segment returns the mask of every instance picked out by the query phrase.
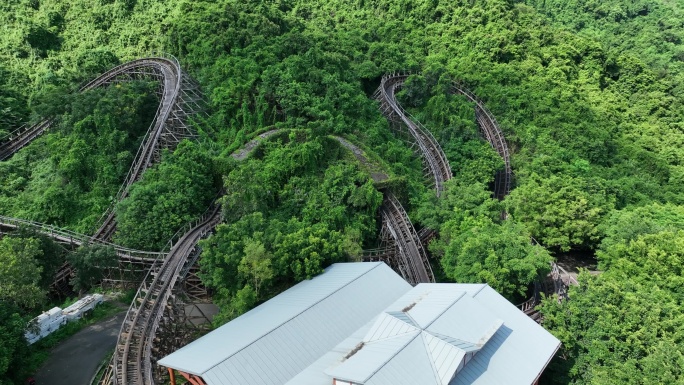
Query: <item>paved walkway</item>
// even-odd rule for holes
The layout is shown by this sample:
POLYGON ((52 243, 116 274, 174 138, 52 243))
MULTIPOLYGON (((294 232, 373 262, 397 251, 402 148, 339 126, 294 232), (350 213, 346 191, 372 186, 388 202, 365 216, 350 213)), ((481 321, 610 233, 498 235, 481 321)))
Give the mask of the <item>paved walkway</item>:
POLYGON ((37 385, 87 385, 102 361, 114 348, 120 328, 126 313, 124 310, 116 315, 85 328, 59 345, 51 352, 51 356, 39 370, 35 377, 37 385))

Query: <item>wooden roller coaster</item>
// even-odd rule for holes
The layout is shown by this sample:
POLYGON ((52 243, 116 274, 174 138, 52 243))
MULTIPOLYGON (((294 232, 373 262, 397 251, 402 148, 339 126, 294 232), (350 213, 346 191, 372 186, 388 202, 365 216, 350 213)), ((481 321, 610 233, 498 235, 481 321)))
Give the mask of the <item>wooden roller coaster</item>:
MULTIPOLYGON (((0 217, 0 231, 10 231, 20 226, 28 226, 59 241, 77 246, 93 242, 113 246, 122 264, 138 263, 147 274, 139 288, 122 325, 111 362, 99 384, 155 384, 155 361, 159 352, 154 346, 158 328, 174 317, 165 315, 181 279, 193 276, 193 265, 198 255, 197 242, 214 228, 221 221, 221 210, 215 203, 199 220, 181 229, 168 245, 169 253, 148 253, 120 247, 107 242, 115 231, 116 225, 112 206, 103 216, 102 224, 92 237, 14 218, 0 217)), ((136 60, 117 66, 82 87, 83 91, 117 82, 143 78, 159 79, 160 105, 126 178, 113 204, 126 197, 132 184, 140 178, 144 170, 159 159, 160 148, 173 148, 181 139, 193 136, 185 123, 189 115, 201 109, 202 99, 196 83, 183 73, 177 61, 172 58, 155 57, 136 60)), ((435 233, 427 228, 417 232, 397 198, 387 191, 380 213, 382 220, 381 240, 384 246, 372 252, 369 259, 384 260, 410 283, 434 282, 434 277, 424 245, 435 233)), ((438 196, 443 190, 444 182, 452 177, 451 169, 444 153, 430 132, 403 110, 396 100, 396 91, 402 86, 408 74, 385 75, 375 96, 380 102, 382 111, 395 129, 407 132, 420 151, 438 196)), ((486 138, 505 159, 506 172, 496 196, 504 196, 510 190, 510 163, 506 144, 495 120, 482 104, 466 89, 455 84, 455 91, 463 94, 476 103, 476 116, 486 138)), ((46 120, 35 125, 15 131, 5 143, 0 144, 0 160, 6 159, 47 130, 54 121, 46 120)), ((56 277, 56 282, 66 281, 72 272, 66 266, 56 277)), ((258 142, 252 141, 244 147, 248 153, 258 142)), ((238 160, 244 159, 246 153, 240 152, 233 156, 238 160)), ((265 139, 277 131, 263 133, 260 139, 265 139)))

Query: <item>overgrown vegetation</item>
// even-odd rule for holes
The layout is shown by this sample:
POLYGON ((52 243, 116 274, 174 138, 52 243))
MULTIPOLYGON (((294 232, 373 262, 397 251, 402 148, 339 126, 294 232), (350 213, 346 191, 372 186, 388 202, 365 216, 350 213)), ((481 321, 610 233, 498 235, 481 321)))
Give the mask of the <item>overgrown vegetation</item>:
MULTIPOLYGON (((376 212, 382 196, 364 169, 327 136, 334 133, 364 144, 364 151, 380 161, 416 226, 437 229, 440 236, 429 246, 440 279, 488 283, 512 300, 523 299, 529 284, 546 271, 552 254, 562 251, 596 253, 603 275, 583 275, 567 302, 546 301, 542 307, 546 327, 564 342, 547 381, 562 384, 671 383, 682 382, 681 263, 684 166, 684 56, 681 2, 610 1, 390 0, 162 1, 11 0, 0 6, 0 141, 23 123, 54 115, 59 123, 47 134, 0 165, 0 214, 42 221, 90 234, 117 191, 158 103, 147 83, 127 83, 79 95, 67 91, 115 64, 156 51, 172 52, 203 87, 210 105, 209 116, 194 125, 204 138, 199 143, 185 143, 146 173, 116 210, 120 226, 115 241, 137 248, 159 249, 184 222, 199 215, 222 186, 225 221, 203 245, 202 273, 221 307, 220 324, 334 262, 353 260, 378 237, 376 212), (415 72, 400 94, 402 104, 431 130, 449 157, 455 177, 439 200, 424 182, 420 159, 390 131, 371 96, 382 74, 400 70, 415 72), (450 90, 454 79, 464 82, 484 100, 503 127, 512 155, 516 186, 504 201, 491 200, 488 187, 501 161, 477 133, 472 106, 450 90), (282 127, 284 134, 268 140, 245 161, 235 162, 229 155, 260 131, 282 127)), ((0 262, 22 261, 22 275, 7 269, 0 293, 21 292, 25 297, 3 296, 0 329, 0 384, 18 381, 14 369, 24 348, 17 330, 44 301, 50 275, 63 259, 27 237, 25 242, 3 237, 0 262)))

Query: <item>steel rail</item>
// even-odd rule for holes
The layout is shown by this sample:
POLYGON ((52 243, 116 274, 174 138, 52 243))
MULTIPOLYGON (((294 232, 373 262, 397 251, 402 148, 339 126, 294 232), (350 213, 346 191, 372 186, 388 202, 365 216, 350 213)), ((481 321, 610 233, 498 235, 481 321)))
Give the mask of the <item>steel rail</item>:
POLYGON ((489 144, 494 148, 504 161, 504 169, 502 174, 497 175, 495 190, 495 197, 502 199, 510 193, 512 181, 512 168, 510 158, 510 154, 507 143, 499 124, 491 113, 486 107, 483 102, 461 83, 455 82, 451 84, 454 91, 466 97, 470 101, 475 104, 476 119, 479 127, 489 144), (499 175, 502 175, 503 180, 499 180, 499 175))
POLYGON ((396 99, 396 91, 401 88, 409 75, 405 74, 390 74, 382 77, 381 83, 376 96, 380 101, 383 106, 383 113, 390 119, 395 116, 399 118, 403 124, 408 130, 413 139, 418 146, 425 161, 430 169, 435 185, 436 192, 439 197, 443 189, 444 182, 452 178, 453 175, 447 159, 441 147, 432 134, 407 112, 403 109, 396 99))
POLYGON ((402 275, 410 284, 415 285, 422 282, 434 282, 434 275, 424 248, 406 212, 393 194, 387 193, 381 207, 381 213, 383 222, 387 227, 398 249, 398 253, 401 258, 400 265, 404 267, 401 271, 402 275))

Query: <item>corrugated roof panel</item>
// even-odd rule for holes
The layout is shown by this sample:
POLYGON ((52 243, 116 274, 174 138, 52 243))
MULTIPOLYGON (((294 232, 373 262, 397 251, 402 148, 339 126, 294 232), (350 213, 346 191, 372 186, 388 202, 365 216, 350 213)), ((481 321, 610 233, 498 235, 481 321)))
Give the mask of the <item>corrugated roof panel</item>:
POLYGON ((376 317, 357 330, 351 335, 313 363, 286 383, 286 385, 317 385, 322 384, 329 385, 331 381, 331 377, 325 374, 325 370, 337 365, 343 361, 345 356, 359 344, 367 333, 375 323, 376 317))
POLYGON ((461 297, 440 315, 440 317, 433 322, 427 327, 427 331, 466 341, 478 345, 484 344, 492 335, 491 328, 500 326, 502 322, 490 311, 470 296, 465 295, 461 297))
POLYGON ((383 263, 348 263, 332 265, 323 274, 308 281, 304 281, 247 313, 159 361, 161 365, 202 376, 209 385, 218 384, 260 385, 284 383, 367 322, 411 287, 383 263), (265 359, 275 354, 277 359, 265 359))
MULTIPOLYGON (((482 385, 496 383, 504 383, 513 385, 522 384, 528 385, 533 382, 560 345, 559 341, 552 335, 533 321, 490 287, 486 287, 475 294, 474 299, 498 317, 504 320, 504 324, 492 337, 487 343, 452 381, 450 385, 482 385)), ((464 283, 456 286, 466 286, 464 283)))
POLYGON ((382 313, 378 318, 376 322, 364 338, 364 342, 369 342, 393 337, 399 334, 414 332, 418 330, 416 327, 406 323, 405 321, 386 313, 382 313))
POLYGON ((440 339, 464 351, 469 352, 480 350, 480 347, 471 342, 465 341, 436 333, 430 333, 435 337, 440 339))
POLYGON ((412 384, 413 385, 435 385, 439 384, 428 357, 422 338, 419 337, 414 339, 391 360, 371 377, 364 385, 412 384))
POLYGON ((436 370, 440 385, 448 385, 449 381, 453 378, 455 372, 459 365, 465 358, 466 352, 447 342, 428 333, 423 332, 422 335, 424 341, 435 370, 436 370))
POLYGON ((440 316, 447 309, 462 298, 467 293, 460 291, 451 290, 443 286, 430 286, 423 289, 419 298, 416 300, 415 305, 408 305, 412 308, 407 313, 424 329, 440 316))
POLYGON ((343 373, 350 378, 355 374, 357 383, 367 373, 374 372, 365 385, 414 385, 447 384, 454 385, 477 384, 531 384, 558 347, 560 342, 488 286, 476 284, 420 284, 387 308, 394 316, 381 314, 376 322, 366 325, 294 378, 286 385, 329 385, 332 378, 322 373, 327 364, 327 374, 343 373), (386 349, 392 339, 382 339, 366 345, 350 359, 338 364, 365 336, 384 337, 389 334, 390 318, 413 321, 414 317, 403 317, 398 313, 403 309, 410 314, 413 309, 418 309, 417 316, 424 323, 438 313, 439 317, 407 345, 388 360, 389 351, 380 349, 383 343, 386 349), (450 377, 461 364, 463 356, 478 352, 450 381, 450 377), (432 305, 443 310, 420 308, 419 304, 429 304, 431 295, 435 295, 432 305), (467 293, 462 298, 452 293, 467 293), (485 343, 479 351, 478 343, 485 343), (422 341, 417 346, 414 341, 422 341))
POLYGON ((368 379, 381 369, 410 343, 418 337, 420 332, 414 329, 412 333, 404 333, 393 338, 385 339, 366 343, 350 357, 332 369, 326 370, 326 374, 338 380, 349 381, 354 383, 365 384, 368 379))

